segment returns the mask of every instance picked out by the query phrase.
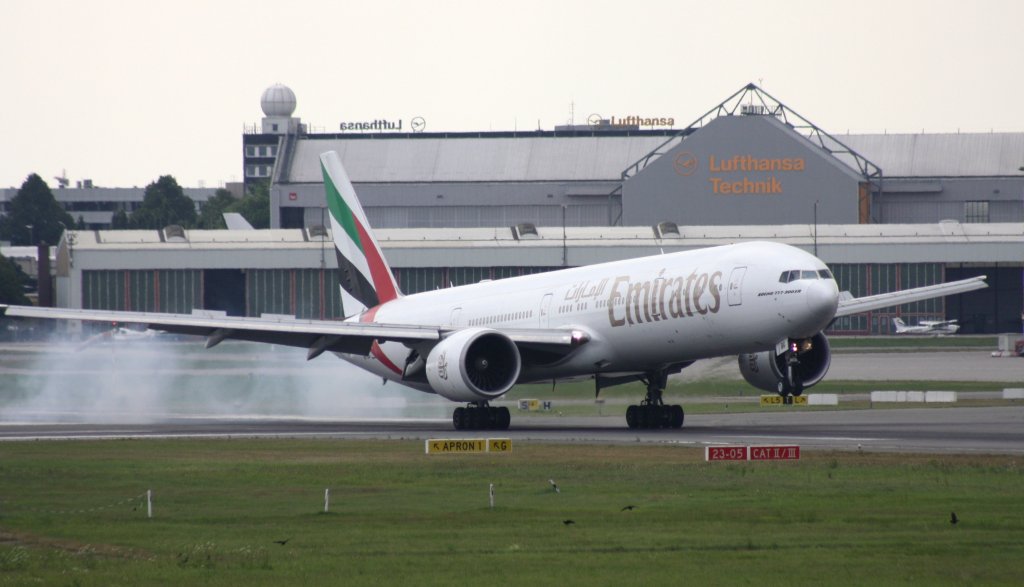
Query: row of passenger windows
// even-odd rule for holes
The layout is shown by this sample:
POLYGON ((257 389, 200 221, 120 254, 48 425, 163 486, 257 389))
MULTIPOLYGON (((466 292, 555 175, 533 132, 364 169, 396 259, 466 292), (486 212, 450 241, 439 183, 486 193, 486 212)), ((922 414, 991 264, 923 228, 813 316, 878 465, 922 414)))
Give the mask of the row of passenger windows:
POLYGON ((779 282, 784 283, 788 283, 800 279, 833 279, 831 272, 827 269, 817 270, 819 271, 809 270, 793 270, 785 271, 780 275, 779 282))
POLYGON ((469 325, 473 326, 518 320, 533 318, 533 311, 520 311, 473 319, 469 320, 469 325))

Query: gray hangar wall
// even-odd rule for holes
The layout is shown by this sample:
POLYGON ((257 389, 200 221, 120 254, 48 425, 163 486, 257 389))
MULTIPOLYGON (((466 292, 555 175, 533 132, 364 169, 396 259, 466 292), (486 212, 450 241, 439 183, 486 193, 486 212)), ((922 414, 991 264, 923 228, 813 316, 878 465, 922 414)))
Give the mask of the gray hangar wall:
POLYGON ((814 205, 817 200, 817 222, 834 224, 855 224, 860 222, 860 186, 865 180, 860 174, 783 123, 770 116, 721 116, 686 138, 624 183, 622 197, 624 226, 653 225, 663 221, 671 221, 681 225, 811 224, 814 220, 814 205))

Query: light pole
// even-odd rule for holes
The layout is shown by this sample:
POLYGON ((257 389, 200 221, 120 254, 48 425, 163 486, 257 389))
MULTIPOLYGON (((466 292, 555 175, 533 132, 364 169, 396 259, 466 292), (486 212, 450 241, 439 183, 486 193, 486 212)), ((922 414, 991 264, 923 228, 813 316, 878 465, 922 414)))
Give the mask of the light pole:
POLYGON ((29 243, 28 243, 31 247, 34 243, 34 225, 32 224, 27 224, 25 225, 29 232, 29 243))
POLYGON ((814 203, 813 222, 814 222, 813 243, 813 253, 816 258, 818 256, 817 243, 817 210, 819 201, 817 199, 814 203))
POLYGON ((561 207, 562 215, 562 246, 562 266, 565 267, 567 266, 567 254, 566 231, 566 213, 567 205, 563 203, 561 207))

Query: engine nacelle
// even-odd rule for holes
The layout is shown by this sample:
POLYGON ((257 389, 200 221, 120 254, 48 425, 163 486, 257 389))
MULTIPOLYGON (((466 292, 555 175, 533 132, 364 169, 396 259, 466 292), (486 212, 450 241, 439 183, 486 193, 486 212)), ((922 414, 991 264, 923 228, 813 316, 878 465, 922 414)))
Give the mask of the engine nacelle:
POLYGON ((468 328, 454 333, 435 345, 426 359, 426 376, 431 387, 437 394, 454 401, 472 402, 493 400, 507 392, 517 380, 521 367, 521 359, 518 349, 512 340, 500 332, 485 328, 468 328))
POLYGON ((788 352, 778 356, 774 350, 757 353, 747 353, 739 355, 738 359, 740 371, 747 382, 757 388, 767 391, 779 393, 793 393, 798 396, 804 388, 811 387, 823 379, 830 365, 830 348, 825 334, 821 332, 809 339, 793 340, 801 349, 797 352, 798 363, 794 367, 794 379, 798 379, 803 383, 796 389, 792 389, 786 377, 788 352))

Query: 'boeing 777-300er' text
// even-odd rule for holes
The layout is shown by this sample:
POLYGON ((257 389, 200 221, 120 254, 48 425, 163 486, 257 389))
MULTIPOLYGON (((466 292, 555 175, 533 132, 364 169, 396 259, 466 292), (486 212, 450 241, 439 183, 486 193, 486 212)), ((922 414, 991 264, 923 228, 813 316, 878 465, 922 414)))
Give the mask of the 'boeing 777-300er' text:
POLYGON ((310 360, 327 351, 387 379, 467 405, 454 409, 453 422, 456 429, 506 429, 510 423, 509 409, 489 405, 519 383, 591 378, 599 388, 639 380, 647 386, 646 398, 627 409, 626 420, 630 428, 677 428, 683 426, 684 410, 661 400, 668 376, 703 358, 737 355, 743 378, 757 388, 785 395, 798 395, 824 378, 830 363, 830 349, 824 331, 836 317, 987 287, 982 277, 860 298, 841 295, 828 266, 812 254, 791 246, 769 242, 748 242, 497 280, 410 295, 402 295, 336 152, 321 155, 324 184, 338 261, 344 321, 273 321, 264 319, 11 306, 4 308, 8 316, 136 323, 161 331, 206 336, 208 348, 228 338, 306 348, 310 360))

